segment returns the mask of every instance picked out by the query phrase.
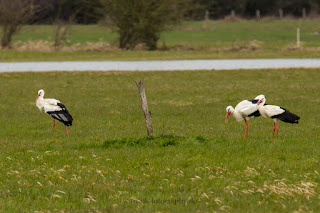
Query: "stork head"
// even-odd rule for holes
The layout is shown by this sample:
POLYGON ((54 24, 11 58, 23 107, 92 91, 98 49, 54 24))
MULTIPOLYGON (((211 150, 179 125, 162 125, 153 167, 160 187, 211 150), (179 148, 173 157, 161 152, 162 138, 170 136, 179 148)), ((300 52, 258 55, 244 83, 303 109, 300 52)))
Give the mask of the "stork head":
POLYGON ((259 106, 260 105, 264 105, 266 101, 265 96, 261 94, 262 95, 258 95, 255 99, 259 100, 258 101, 257 105, 259 106))
POLYGON ((36 101, 37 101, 39 97, 43 97, 45 93, 43 89, 40 89, 38 92, 38 97, 37 95, 36 101))
POLYGON ((228 119, 229 115, 231 115, 233 113, 234 109, 232 106, 228 106, 226 109, 226 114, 225 123, 228 123, 228 119))

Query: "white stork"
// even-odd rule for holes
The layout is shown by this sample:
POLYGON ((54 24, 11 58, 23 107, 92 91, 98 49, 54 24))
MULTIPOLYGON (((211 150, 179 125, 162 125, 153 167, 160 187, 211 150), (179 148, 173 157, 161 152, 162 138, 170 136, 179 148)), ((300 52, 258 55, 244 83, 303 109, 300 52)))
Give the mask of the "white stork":
POLYGON ((38 92, 38 95, 36 99, 36 105, 39 109, 40 111, 44 110, 43 111, 48 114, 54 119, 53 122, 53 132, 52 132, 54 135, 55 124, 55 120, 58 120, 64 123, 67 134, 69 134, 68 129, 67 131, 67 126, 71 126, 72 124, 73 119, 64 105, 59 102, 61 101, 54 99, 45 99, 43 98, 45 93, 41 88, 38 92))
POLYGON ((298 123, 298 121, 300 118, 299 116, 294 114, 290 112, 286 109, 279 106, 265 104, 266 100, 264 96, 262 94, 261 97, 258 98, 259 100, 257 104, 258 109, 261 115, 264 117, 273 119, 274 123, 274 126, 272 140, 274 137, 275 130, 277 130, 277 140, 278 138, 278 128, 277 121, 278 119, 284 122, 290 123, 295 124, 293 123, 298 123))
POLYGON ((231 113, 238 122, 243 122, 241 121, 245 120, 246 125, 244 138, 248 137, 248 123, 247 121, 251 118, 260 116, 260 114, 257 107, 258 99, 261 96, 259 95, 253 100, 244 100, 238 103, 234 109, 232 106, 228 106, 226 109, 226 115, 225 122, 228 123, 228 118, 231 113))

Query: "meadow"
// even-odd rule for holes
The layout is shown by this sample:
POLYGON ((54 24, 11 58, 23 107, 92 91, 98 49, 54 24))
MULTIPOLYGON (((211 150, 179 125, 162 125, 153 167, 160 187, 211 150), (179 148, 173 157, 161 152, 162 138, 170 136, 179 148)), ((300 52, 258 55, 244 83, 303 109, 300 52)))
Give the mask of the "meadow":
POLYGON ((54 27, 49 25, 37 25, 23 26, 20 32, 14 36, 14 48, 11 50, 0 50, 1 61, 49 61, 80 60, 145 60, 200 59, 243 58, 315 58, 319 57, 320 38, 318 20, 279 20, 268 19, 260 21, 246 20, 233 22, 227 21, 185 22, 177 26, 173 26, 167 31, 162 33, 158 44, 159 50, 155 51, 147 51, 140 47, 132 51, 124 51, 117 48, 117 35, 110 26, 102 25, 72 25, 69 38, 65 46, 60 51, 55 51, 52 47, 54 27), (296 49, 296 32, 298 26, 301 30, 301 49, 296 49))
POLYGON ((320 212, 320 177, 319 172, 320 158, 319 132, 320 74, 318 69, 270 70, 155 72, 63 72, 33 73, 0 73, 0 143, 2 150, 0 154, 0 212, 137 212, 193 212, 198 210, 202 212, 320 212), (235 106, 240 100, 253 98, 260 94, 265 94, 268 103, 282 106, 302 117, 298 126, 279 122, 279 140, 272 140, 273 121, 269 119, 259 117, 249 121, 249 139, 243 140, 245 124, 236 122, 231 116, 228 124, 224 123, 225 109, 229 104, 235 106), (65 104, 74 118, 74 125, 69 128, 70 135, 66 134, 62 123, 57 123, 54 137, 52 133, 52 119, 37 109, 34 101, 40 88, 46 91, 45 97, 58 99, 65 104), (155 134, 147 138, 138 90, 134 81, 138 79, 145 79, 147 97, 155 134))

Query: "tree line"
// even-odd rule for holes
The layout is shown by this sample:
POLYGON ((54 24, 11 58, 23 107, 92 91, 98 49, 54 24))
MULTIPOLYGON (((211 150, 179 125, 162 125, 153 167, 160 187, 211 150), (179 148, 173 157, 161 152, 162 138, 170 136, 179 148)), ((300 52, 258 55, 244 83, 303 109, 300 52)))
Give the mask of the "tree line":
POLYGON ((209 15, 211 19, 217 19, 222 18, 230 14, 232 10, 238 15, 245 18, 251 18, 256 16, 256 11, 259 10, 262 16, 278 16, 280 8, 286 16, 301 17, 303 8, 305 9, 307 14, 313 14, 315 15, 319 13, 320 4, 320 0, 194 0, 193 3, 199 4, 198 9, 194 9, 191 13, 198 19, 203 17, 203 11, 208 10, 210 15, 209 15))
MULTIPOLYGON (((318 14, 320 9, 320 0, 186 0, 189 10, 184 16, 185 19, 189 19, 200 20, 204 18, 206 11, 209 11, 209 19, 219 19, 224 17, 230 15, 231 11, 235 11, 236 15, 246 18, 251 18, 256 16, 256 10, 259 10, 262 16, 277 16, 279 9, 283 10, 284 15, 289 15, 295 17, 302 17, 302 9, 305 8, 307 14, 318 14)), ((39 17, 31 22, 36 23, 51 23, 58 17, 67 20, 72 16, 74 16, 74 22, 81 24, 91 24, 96 23, 105 18, 105 14, 104 7, 109 8, 105 0, 34 0, 34 2, 40 5, 44 9, 39 17)), ((144 0, 131 0, 130 3, 137 4, 144 0)), ((167 4, 175 4, 177 0, 168 0, 167 4)))
POLYGON ((70 27, 72 23, 85 24, 97 23, 100 21, 113 25, 115 30, 119 35, 119 47, 123 49, 134 49, 137 45, 141 44, 145 45, 147 49, 152 50, 157 49, 157 42, 160 37, 160 33, 173 25, 185 20, 203 19, 206 12, 208 18, 222 18, 234 11, 238 16, 249 17, 255 16, 256 10, 259 10, 261 15, 274 15, 281 8, 284 14, 288 14, 301 17, 302 7, 306 13, 312 13, 317 14, 320 6, 320 0, 76 0, 0 0, 0 10, 1 44, 2 48, 10 48, 13 35, 25 24, 32 24, 43 23, 55 25, 54 47, 59 48, 66 39, 70 31, 70 27))

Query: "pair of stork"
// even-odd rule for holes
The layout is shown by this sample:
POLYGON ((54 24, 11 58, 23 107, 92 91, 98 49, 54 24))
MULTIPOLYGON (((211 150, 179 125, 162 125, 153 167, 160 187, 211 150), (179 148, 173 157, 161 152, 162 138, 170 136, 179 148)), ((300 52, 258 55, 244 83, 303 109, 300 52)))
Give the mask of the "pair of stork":
POLYGON ((265 104, 266 100, 265 95, 259 95, 253 100, 244 100, 238 103, 235 108, 229 105, 226 109, 226 117, 225 121, 227 124, 229 115, 233 115, 235 119, 239 122, 245 120, 246 125, 244 138, 248 137, 248 121, 250 118, 257 117, 261 115, 264 117, 273 119, 274 123, 273 134, 272 139, 274 138, 275 130, 277 130, 277 140, 278 138, 278 129, 277 120, 281 120, 281 121, 294 124, 299 122, 300 117, 290 112, 286 109, 279 106, 265 104))
MULTIPOLYGON (((244 100, 237 104, 235 108, 229 105, 226 109, 226 119, 225 121, 227 124, 229 115, 233 115, 238 122, 245 120, 246 125, 244 138, 248 137, 248 120, 251 118, 260 116, 272 118, 274 121, 273 139, 274 135, 276 129, 277 131, 277 140, 278 138, 278 130, 277 121, 278 119, 285 122, 294 123, 298 123, 300 117, 279 106, 265 104, 266 100, 264 95, 259 95, 253 100, 244 100)), ((53 99, 44 99, 45 91, 41 89, 38 91, 38 95, 36 99, 36 105, 40 111, 44 110, 43 111, 48 114, 53 118, 53 133, 54 135, 55 123, 55 119, 65 124, 65 129, 68 135, 67 126, 71 126, 73 119, 72 117, 66 108, 59 100, 53 99)))

